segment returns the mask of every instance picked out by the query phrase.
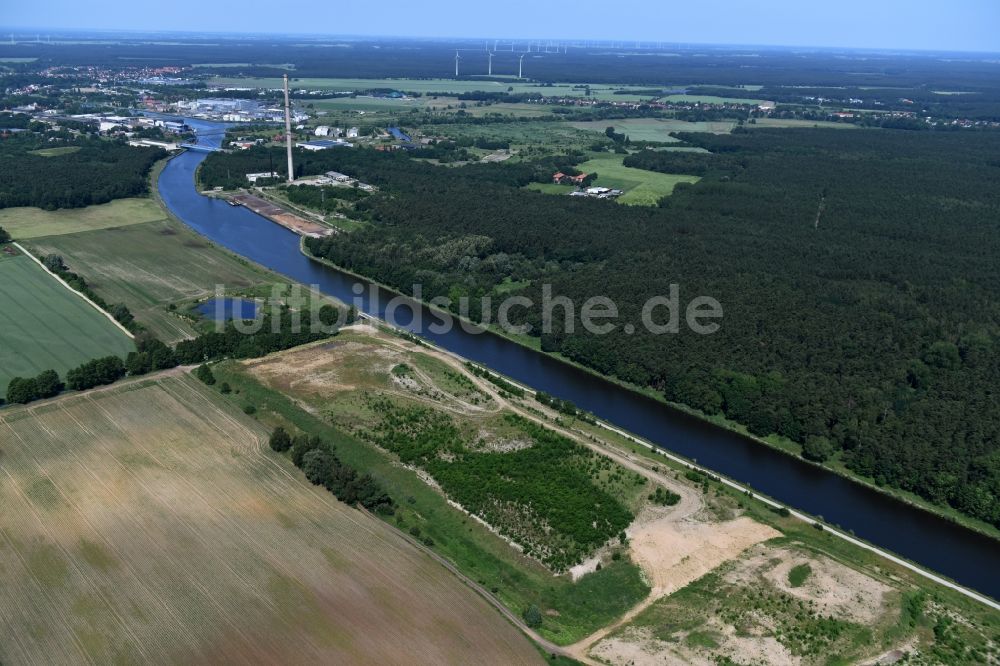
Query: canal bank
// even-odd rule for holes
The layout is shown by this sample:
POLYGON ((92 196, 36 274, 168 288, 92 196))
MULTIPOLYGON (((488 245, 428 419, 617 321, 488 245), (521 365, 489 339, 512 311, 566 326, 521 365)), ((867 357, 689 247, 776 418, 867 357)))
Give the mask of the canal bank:
MULTIPOLYGON (((1000 578, 995 573, 1000 547, 996 541, 826 470, 765 446, 573 366, 493 334, 471 334, 459 326, 446 333, 419 332, 432 343, 526 385, 570 401, 604 421, 731 479, 733 483, 749 486, 780 503, 841 526, 865 540, 995 598, 1000 596, 1000 578)), ((299 250, 299 237, 246 209, 202 196, 195 189, 194 174, 205 154, 186 153, 170 161, 159 176, 159 189, 164 202, 176 217, 212 241, 256 263, 350 304, 358 297, 362 311, 377 318, 385 318, 387 304, 396 294, 304 257, 299 250), (353 287, 362 284, 361 295, 353 287)), ((408 331, 415 316, 399 310, 396 323, 408 331)), ((429 322, 434 314, 415 304, 429 322)))

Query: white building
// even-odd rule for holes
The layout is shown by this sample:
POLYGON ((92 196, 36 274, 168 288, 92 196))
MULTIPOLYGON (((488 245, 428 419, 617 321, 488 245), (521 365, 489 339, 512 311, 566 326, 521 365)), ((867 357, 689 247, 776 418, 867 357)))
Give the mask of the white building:
POLYGON ((136 147, 155 147, 162 148, 169 151, 176 150, 179 148, 179 144, 175 143, 159 141, 148 139, 139 139, 137 140, 129 140, 128 145, 136 147))
POLYGON ((347 135, 346 133, 347 138, 358 138, 360 131, 358 127, 352 127, 347 130, 347 135))
POLYGON ((324 136, 329 136, 331 127, 322 125, 315 128, 314 132, 315 136, 326 137, 324 136))
POLYGON ((258 179, 279 178, 279 173, 271 171, 273 172, 249 173, 244 175, 250 183, 256 183, 258 179))

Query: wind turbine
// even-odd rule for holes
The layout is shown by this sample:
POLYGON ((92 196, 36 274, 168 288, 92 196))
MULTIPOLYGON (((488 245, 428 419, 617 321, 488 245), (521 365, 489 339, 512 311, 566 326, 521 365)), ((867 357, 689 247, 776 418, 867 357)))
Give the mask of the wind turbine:
POLYGON ((493 52, 488 52, 488 75, 492 77, 492 62, 494 54, 493 52))
POLYGON ((459 52, 460 51, 456 50, 455 59, 455 77, 458 78, 459 76, 459 63, 460 57, 459 52))
POLYGON ((525 56, 525 54, 521 54, 519 58, 519 69, 518 78, 521 79, 523 78, 522 74, 523 70, 523 60, 525 56))

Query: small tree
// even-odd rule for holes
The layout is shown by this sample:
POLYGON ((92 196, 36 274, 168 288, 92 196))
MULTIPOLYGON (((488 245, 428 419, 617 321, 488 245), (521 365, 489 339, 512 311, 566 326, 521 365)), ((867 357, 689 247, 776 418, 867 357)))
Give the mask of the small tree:
POLYGON ((8 402, 14 404, 26 404, 38 398, 37 381, 33 378, 27 378, 15 377, 10 380, 8 385, 6 397, 8 402))
POLYGON ((66 266, 63 259, 60 255, 50 254, 43 257, 43 263, 51 272, 58 273, 66 270, 66 266))
POLYGON ((210 367, 206 364, 202 364, 195 370, 195 376, 201 381, 207 385, 213 385, 217 382, 210 367))
POLYGON ((12 239, 10 235, 4 228, 0 227, 0 244, 9 243, 12 239))
POLYGON ((271 449, 277 452, 284 452, 291 448, 292 444, 291 438, 287 432, 283 427, 279 426, 273 431, 269 442, 271 449))
POLYGON ((526 609, 523 615, 525 623, 529 628, 537 628, 541 626, 543 619, 539 608, 533 604, 526 609))
POLYGON ((64 385, 56 371, 50 369, 42 372, 35 378, 35 382, 38 398, 42 399, 54 397, 64 390, 64 385))

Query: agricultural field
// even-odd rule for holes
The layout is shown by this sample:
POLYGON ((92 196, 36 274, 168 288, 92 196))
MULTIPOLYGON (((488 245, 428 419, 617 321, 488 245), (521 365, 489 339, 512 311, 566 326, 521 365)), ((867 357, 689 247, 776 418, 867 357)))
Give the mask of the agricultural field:
POLYGON ((23 207, 0 209, 0 226, 6 229, 15 240, 25 240, 48 236, 52 236, 113 228, 162 220, 167 217, 152 198, 129 198, 115 200, 105 204, 76 209, 63 209, 48 211, 32 207, 23 207))
POLYGON ((180 223, 163 219, 159 221, 82 232, 34 238, 28 244, 36 254, 60 254, 72 271, 79 273, 106 302, 124 302, 140 323, 166 342, 173 342, 194 335, 193 323, 176 314, 194 301, 213 295, 217 284, 224 286, 227 293, 238 295, 270 295, 271 285, 278 281, 274 275, 218 248, 180 223), (168 309, 173 303, 175 310, 168 309))
POLYGON ((135 349, 132 339, 102 312, 63 285, 29 257, 8 244, 0 254, 0 395, 4 395, 12 377, 33 377, 46 370, 55 370, 62 376, 67 371, 95 358, 111 355, 124 356, 135 349))
POLYGON ((716 121, 692 122, 679 120, 661 119, 636 119, 614 120, 588 121, 569 123, 572 127, 582 130, 604 133, 608 126, 613 126, 617 132, 627 134, 632 141, 650 141, 668 143, 677 142, 675 138, 670 136, 670 132, 695 132, 728 133, 734 126, 734 121, 716 121))
POLYGON ((0 411, 3 449, 0 495, 5 509, 0 519, 0 613, 5 629, 0 645, 3 663, 183 663, 256 662, 396 663, 414 658, 431 663, 538 663, 540 654, 508 621, 440 565, 376 519, 336 501, 329 492, 311 486, 290 463, 269 451, 261 425, 223 402, 220 395, 177 370, 169 376, 138 381, 32 408, 0 411))

